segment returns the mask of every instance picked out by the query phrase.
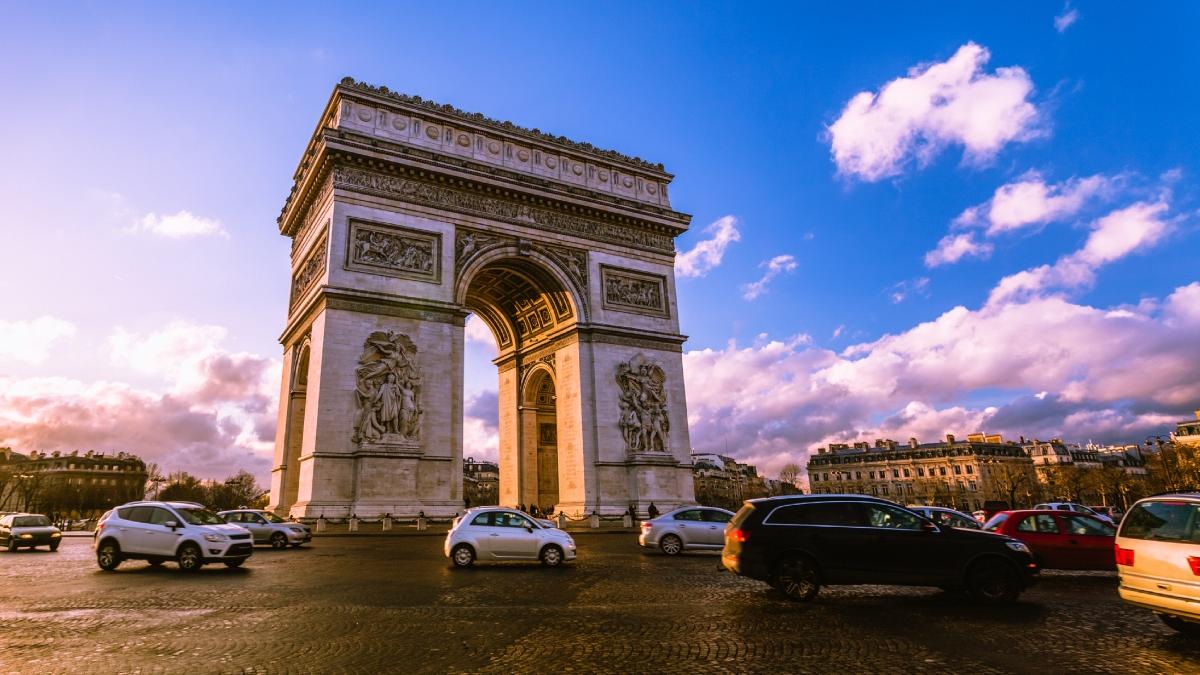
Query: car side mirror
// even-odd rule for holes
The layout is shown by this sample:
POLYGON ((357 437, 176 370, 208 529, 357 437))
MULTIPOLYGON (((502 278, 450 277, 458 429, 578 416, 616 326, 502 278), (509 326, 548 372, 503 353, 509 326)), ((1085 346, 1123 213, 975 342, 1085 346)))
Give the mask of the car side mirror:
POLYGON ((926 520, 922 525, 922 531, 930 533, 935 533, 940 531, 938 527, 933 523, 926 520))
POLYGON ((173 530, 177 529, 179 525, 177 521, 173 520, 164 521, 163 525, 173 530))
POLYGON ((533 528, 532 526, 527 524, 526 526, 525 524, 525 529, 527 533, 531 533, 533 532, 533 528))

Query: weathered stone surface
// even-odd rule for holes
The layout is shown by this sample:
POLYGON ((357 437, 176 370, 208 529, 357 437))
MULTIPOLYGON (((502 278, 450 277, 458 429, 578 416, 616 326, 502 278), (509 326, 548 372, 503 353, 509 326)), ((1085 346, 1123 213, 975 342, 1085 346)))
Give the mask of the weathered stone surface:
POLYGON ((652 500, 660 510, 693 500, 674 273, 674 241, 691 217, 672 211, 665 190, 672 176, 643 162, 354 84, 338 85, 297 174, 297 183, 280 219, 281 232, 294 238, 295 288, 283 337, 286 357, 270 508, 297 516, 449 515, 462 509, 463 323, 475 311, 498 339, 501 503, 553 507, 571 514, 624 512, 632 502, 643 512, 652 500), (376 365, 389 344, 402 344, 403 364, 376 365), (632 363, 642 384, 622 397, 622 383, 629 384, 632 363))

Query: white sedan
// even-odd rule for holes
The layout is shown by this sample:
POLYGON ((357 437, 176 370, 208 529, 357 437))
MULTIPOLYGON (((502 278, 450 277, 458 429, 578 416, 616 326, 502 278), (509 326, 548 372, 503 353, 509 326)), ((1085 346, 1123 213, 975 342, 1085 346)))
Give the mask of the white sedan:
POLYGON ((469 567, 477 560, 540 560, 544 566, 554 567, 576 557, 575 541, 564 531, 544 524, 515 510, 498 507, 472 508, 455 521, 445 540, 444 551, 456 567, 469 567))

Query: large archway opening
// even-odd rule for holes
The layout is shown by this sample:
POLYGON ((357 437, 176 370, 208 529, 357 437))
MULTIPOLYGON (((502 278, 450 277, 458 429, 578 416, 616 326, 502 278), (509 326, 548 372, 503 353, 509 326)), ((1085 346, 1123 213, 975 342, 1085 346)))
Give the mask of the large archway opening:
POLYGON ((492 453, 473 444, 492 439, 478 420, 486 415, 480 404, 495 400, 495 466, 498 473, 496 502, 509 506, 537 507, 540 512, 552 512, 561 501, 562 469, 558 442, 562 435, 555 339, 573 332, 579 320, 578 302, 567 278, 551 262, 515 252, 495 256, 464 271, 460 301, 486 327, 494 341, 492 380, 494 399, 480 383, 480 365, 472 360, 481 350, 479 325, 469 318, 464 356, 464 495, 479 489, 479 464, 492 453))

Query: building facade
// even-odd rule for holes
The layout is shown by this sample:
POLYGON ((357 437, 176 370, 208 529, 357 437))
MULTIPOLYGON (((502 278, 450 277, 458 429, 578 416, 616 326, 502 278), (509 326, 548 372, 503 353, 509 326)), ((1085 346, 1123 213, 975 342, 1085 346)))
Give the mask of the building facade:
POLYGON ((1005 442, 998 436, 970 436, 968 441, 959 441, 949 434, 944 442, 921 444, 914 437, 905 446, 889 439, 877 439, 874 443, 832 444, 810 456, 807 466, 810 490, 815 494, 855 493, 885 497, 904 504, 946 506, 969 512, 983 507, 985 501, 1004 500, 1014 507, 1031 501, 1035 497, 1036 477, 1032 462, 1019 445, 1005 442))
POLYGON ((466 507, 493 505, 498 504, 499 492, 499 468, 496 463, 468 458, 463 463, 464 502, 466 507))
POLYGON ((91 516, 125 502, 143 498, 146 489, 147 473, 145 463, 138 457, 122 452, 107 454, 90 451, 65 453, 58 451, 48 453, 35 451, 26 455, 0 447, 0 510, 18 510, 40 512, 56 517, 91 516))
POLYGON ((1194 412, 1196 419, 1178 422, 1171 436, 1172 440, 1179 446, 1188 446, 1196 449, 1200 449, 1200 410, 1194 412))

